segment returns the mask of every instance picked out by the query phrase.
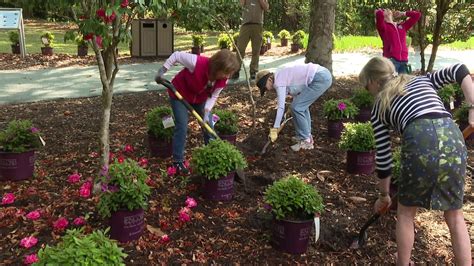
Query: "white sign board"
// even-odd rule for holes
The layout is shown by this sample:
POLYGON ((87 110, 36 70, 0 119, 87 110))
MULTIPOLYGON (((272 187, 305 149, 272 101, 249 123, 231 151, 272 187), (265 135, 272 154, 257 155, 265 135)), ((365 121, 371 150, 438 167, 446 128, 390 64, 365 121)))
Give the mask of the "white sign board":
POLYGON ((18 30, 19 34, 20 49, 22 57, 25 57, 26 53, 25 40, 24 27, 22 15, 22 8, 0 8, 0 30, 18 30))

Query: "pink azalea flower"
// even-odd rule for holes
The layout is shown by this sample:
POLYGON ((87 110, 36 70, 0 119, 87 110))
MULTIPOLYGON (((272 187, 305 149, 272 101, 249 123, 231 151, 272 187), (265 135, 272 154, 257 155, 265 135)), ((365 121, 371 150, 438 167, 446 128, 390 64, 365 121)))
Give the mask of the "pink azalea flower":
POLYGON ((68 180, 69 183, 76 183, 80 181, 81 175, 77 173, 76 173, 69 175, 68 180))
POLYGON ((90 195, 91 194, 92 182, 88 181, 81 186, 79 193, 81 197, 88 198, 90 195))
POLYGON ((25 211, 21 209, 18 209, 15 214, 16 217, 23 217, 25 215, 25 211))
POLYGON ((187 198, 185 202, 187 208, 192 208, 197 206, 197 203, 195 199, 190 197, 187 197, 187 198))
POLYGON ((35 210, 30 212, 26 215, 26 219, 27 218, 31 220, 36 220, 40 218, 41 216, 40 212, 37 210, 35 210))
POLYGON ((187 207, 182 208, 179 212, 179 220, 183 222, 186 222, 190 221, 191 217, 190 219, 190 214, 191 210, 187 207))
MULTIPOLYGON (((100 155, 96 152, 91 152, 89 155, 89 157, 94 158, 96 158, 100 155)), ((85 41, 85 36, 84 39, 85 41)))
POLYGON ((117 160, 119 164, 120 162, 120 164, 124 162, 125 159, 121 154, 117 160))
POLYGON ((122 0, 121 5, 120 3, 121 8, 126 8, 128 6, 129 2, 128 0, 122 0))
POLYGON ((34 254, 26 255, 23 262, 27 265, 31 265, 31 264, 39 262, 39 259, 36 253, 32 253, 34 254))
POLYGON ((38 241, 34 236, 28 236, 30 237, 26 237, 21 240, 20 245, 21 246, 28 249, 36 245, 38 241))
POLYGON ((99 48, 102 48, 103 47, 102 42, 103 41, 101 36, 100 35, 96 35, 96 42, 99 48))
POLYGON ((77 226, 81 226, 85 224, 86 223, 86 219, 85 221, 84 217, 80 216, 80 217, 75 218, 73 222, 73 224, 77 226))
POLYGON ((58 231, 62 231, 67 228, 68 224, 69 224, 67 219, 63 217, 61 217, 53 223, 53 226, 54 230, 58 231))
POLYGON ((106 16, 106 12, 102 7, 100 10, 99 8, 96 12, 96 15, 101 18, 105 18, 106 16))
POLYGON ((145 158, 140 158, 138 163, 142 168, 146 168, 148 165, 148 160, 145 158))
POLYGON ((167 172, 168 176, 172 176, 176 174, 177 170, 176 167, 172 166, 170 166, 169 168, 168 166, 167 172))
POLYGON ((126 146, 125 144, 124 151, 125 152, 130 152, 130 153, 134 151, 134 149, 132 145, 128 144, 126 146))
POLYGON ((35 133, 39 133, 39 129, 38 129, 34 127, 32 127, 31 130, 31 132, 35 134, 35 133))
POLYGON ((161 236, 160 242, 164 244, 169 242, 170 240, 169 236, 167 234, 163 234, 165 235, 161 236))
POLYGON ((337 108, 341 111, 345 110, 346 108, 346 104, 343 102, 339 102, 337 108))
POLYGON ((2 200, 2 205, 5 205, 14 203, 15 199, 15 197, 13 193, 7 193, 3 195, 2 200))

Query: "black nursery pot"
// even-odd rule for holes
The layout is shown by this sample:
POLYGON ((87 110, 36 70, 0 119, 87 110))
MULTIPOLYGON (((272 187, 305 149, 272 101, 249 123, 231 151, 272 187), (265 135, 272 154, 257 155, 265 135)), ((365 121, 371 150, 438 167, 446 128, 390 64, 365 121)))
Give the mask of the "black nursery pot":
POLYGON ((274 247, 285 252, 292 254, 301 254, 306 252, 314 223, 313 219, 304 220, 302 221, 283 220, 274 219, 273 229, 272 234, 272 243, 274 247))

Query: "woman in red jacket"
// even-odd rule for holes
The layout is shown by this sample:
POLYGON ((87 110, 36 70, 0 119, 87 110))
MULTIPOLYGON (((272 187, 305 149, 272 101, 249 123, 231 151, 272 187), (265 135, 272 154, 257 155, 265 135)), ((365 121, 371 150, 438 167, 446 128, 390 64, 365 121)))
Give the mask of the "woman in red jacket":
POLYGON ((407 65, 408 63, 408 48, 406 42, 407 31, 417 23, 421 16, 421 13, 417 11, 408 11, 404 12, 396 11, 393 12, 389 9, 382 10, 382 9, 375 10, 376 20, 376 26, 383 43, 383 56, 390 59, 395 66, 396 71, 399 73, 408 73, 407 65), (396 18, 407 17, 408 19, 400 23, 393 22, 396 18))

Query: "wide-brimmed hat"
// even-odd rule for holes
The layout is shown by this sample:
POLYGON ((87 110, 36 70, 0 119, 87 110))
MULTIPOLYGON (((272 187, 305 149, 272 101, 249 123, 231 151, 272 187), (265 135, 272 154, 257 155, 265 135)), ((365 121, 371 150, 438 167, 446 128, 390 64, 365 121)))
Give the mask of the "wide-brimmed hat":
POLYGON ((256 84, 260 91, 261 96, 264 96, 266 89, 267 91, 266 84, 268 79, 271 75, 272 74, 270 71, 266 70, 260 70, 256 75, 256 84))

